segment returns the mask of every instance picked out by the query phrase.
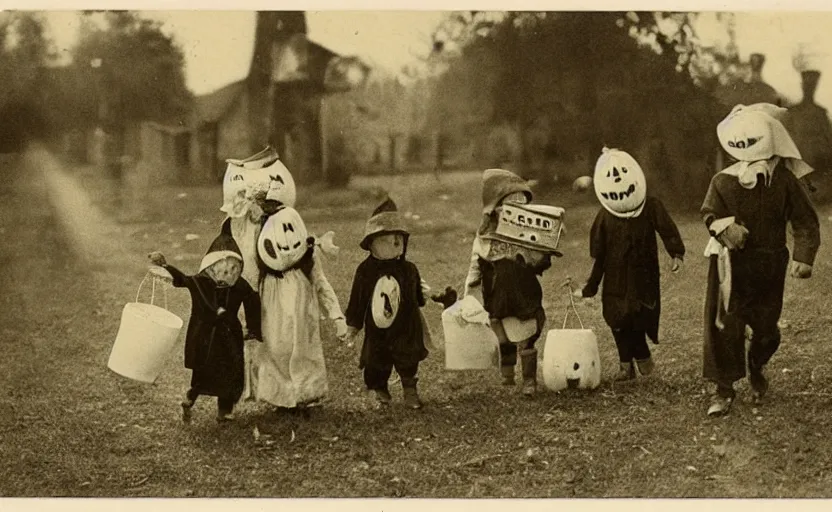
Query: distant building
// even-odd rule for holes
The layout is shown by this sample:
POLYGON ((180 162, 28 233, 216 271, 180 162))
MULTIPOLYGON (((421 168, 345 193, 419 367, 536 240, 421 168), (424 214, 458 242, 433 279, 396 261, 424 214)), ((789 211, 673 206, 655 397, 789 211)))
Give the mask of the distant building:
POLYGON ((227 158, 243 158, 270 144, 277 149, 282 159, 299 183, 320 181, 325 178, 326 166, 325 144, 323 140, 321 106, 323 99, 330 94, 346 91, 364 82, 371 69, 357 58, 343 56, 308 39, 304 12, 270 12, 258 12, 253 56, 249 74, 245 79, 225 86, 216 91, 196 98, 191 123, 190 165, 199 181, 221 180, 227 158))

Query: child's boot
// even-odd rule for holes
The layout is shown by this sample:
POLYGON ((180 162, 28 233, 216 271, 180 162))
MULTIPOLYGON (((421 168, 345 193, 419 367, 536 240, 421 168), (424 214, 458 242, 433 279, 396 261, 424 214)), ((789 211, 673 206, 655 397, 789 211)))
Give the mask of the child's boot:
POLYGON ((502 385, 507 386, 515 386, 515 369, 514 364, 510 366, 501 366, 502 385))
POLYGON ((707 415, 713 417, 726 415, 729 411, 735 397, 735 391, 732 385, 724 386, 718 384, 717 391, 707 412, 707 415))
POLYGON ((753 396, 753 401, 758 404, 761 403, 763 398, 768 390, 769 386, 768 380, 764 374, 763 367, 751 364, 749 364, 749 373, 748 371, 749 384, 751 388, 753 396))
POLYGON ((423 404, 418 394, 416 386, 418 379, 414 378, 409 379, 402 379, 402 383, 405 405, 412 409, 420 409, 423 404))
POLYGON ((218 398, 218 407, 217 422, 223 422, 232 421, 234 418, 233 411, 235 400, 224 398, 218 398))
POLYGON ((187 424, 191 422, 192 416, 192 409, 196 400, 189 398, 187 394, 185 398, 181 403, 182 413, 182 421, 187 424))
POLYGON ((651 357, 646 358, 648 359, 636 360, 636 364, 638 368, 640 375, 645 377, 649 375, 653 372, 655 368, 655 364, 651 357))
POLYGON ((522 392, 524 396, 530 397, 534 395, 536 391, 537 377, 537 349, 527 349, 520 352, 522 370, 523 382, 522 392))
POLYGON ((382 406, 388 406, 392 400, 392 398, 387 388, 383 389, 375 389, 374 392, 377 403, 382 406))
POLYGON ((218 409, 217 422, 224 422, 233 421, 235 418, 231 410, 223 409, 218 409))
POLYGON ((620 366, 619 371, 614 380, 620 382, 632 380, 636 377, 635 372, 635 368, 632 362, 620 362, 620 366))

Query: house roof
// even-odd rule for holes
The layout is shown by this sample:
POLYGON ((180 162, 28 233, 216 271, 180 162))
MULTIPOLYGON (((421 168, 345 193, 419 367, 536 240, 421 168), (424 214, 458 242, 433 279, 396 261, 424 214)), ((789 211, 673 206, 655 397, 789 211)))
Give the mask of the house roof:
MULTIPOLYGON (((194 120, 197 124, 205 124, 219 121, 228 112, 245 89, 246 79, 244 78, 209 93, 195 97, 194 120)), ((326 91, 324 83, 326 64, 329 60, 340 55, 334 51, 312 40, 307 38, 309 45, 309 64, 308 68, 311 72, 309 78, 311 83, 317 92, 322 93, 326 91)))
POLYGON ((194 114, 194 120, 199 124, 215 122, 221 119, 225 114, 229 110, 245 88, 245 78, 227 85, 210 93, 195 97, 194 114))

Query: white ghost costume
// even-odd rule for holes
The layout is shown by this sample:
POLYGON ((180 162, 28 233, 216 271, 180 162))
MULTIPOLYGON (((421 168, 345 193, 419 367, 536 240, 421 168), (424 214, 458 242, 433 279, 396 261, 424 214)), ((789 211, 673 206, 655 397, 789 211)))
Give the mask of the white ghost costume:
MULTIPOLYGON (((241 252, 244 262, 242 277, 248 282, 254 290, 259 291, 261 279, 261 274, 257 251, 257 243, 261 229, 261 219, 263 212, 259 204, 264 198, 278 201, 289 206, 295 206, 296 190, 292 175, 279 159, 276 151, 268 145, 263 151, 244 159, 226 159, 227 167, 223 182, 223 204, 220 209, 230 218, 231 233, 241 252)), ((245 384, 242 399, 252 401, 255 397, 254 385, 257 375, 257 355, 259 344, 247 343, 245 349, 245 384)), ((267 315, 269 308, 263 307, 263 316, 267 315)))
POLYGON ((257 347, 256 370, 251 379, 251 391, 255 398, 279 407, 291 408, 312 404, 324 398, 328 391, 327 374, 320 333, 320 320, 325 317, 334 321, 344 318, 338 299, 323 271, 319 253, 337 254, 337 248, 332 243, 332 231, 308 243, 308 233, 301 217, 293 208, 285 207, 272 214, 263 226, 257 243, 258 253, 266 268, 261 277, 260 294, 263 307, 262 322, 263 344, 257 347))

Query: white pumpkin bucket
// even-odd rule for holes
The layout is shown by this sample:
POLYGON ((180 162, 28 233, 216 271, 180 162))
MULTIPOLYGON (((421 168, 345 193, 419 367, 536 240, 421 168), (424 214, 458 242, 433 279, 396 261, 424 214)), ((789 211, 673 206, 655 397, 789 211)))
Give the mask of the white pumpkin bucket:
MULTIPOLYGON (((463 306, 463 302, 459 301, 442 312, 442 321, 445 345, 445 365, 447 370, 487 370, 499 368, 500 356, 497 336, 488 324, 467 321, 461 316, 460 311, 463 306)), ((464 300, 476 300, 472 296, 464 300)))
POLYGON ((585 329, 573 301, 570 287, 569 299, 571 307, 581 327, 580 329, 566 329, 567 320, 569 315, 569 305, 561 329, 553 329, 548 332, 544 346, 544 353, 542 371, 543 383, 547 389, 557 392, 568 388, 585 389, 596 389, 601 383, 601 367, 599 350, 595 333, 590 329, 585 329))
POLYGON ((140 283, 135 302, 127 303, 123 310, 120 327, 110 354, 108 368, 120 375, 140 382, 154 383, 159 375, 165 362, 176 342, 183 324, 183 320, 167 310, 167 294, 163 284, 165 308, 154 305, 156 281, 165 279, 159 271, 150 271, 140 283), (152 283, 151 300, 150 304, 138 302, 141 289, 150 275, 152 283))

